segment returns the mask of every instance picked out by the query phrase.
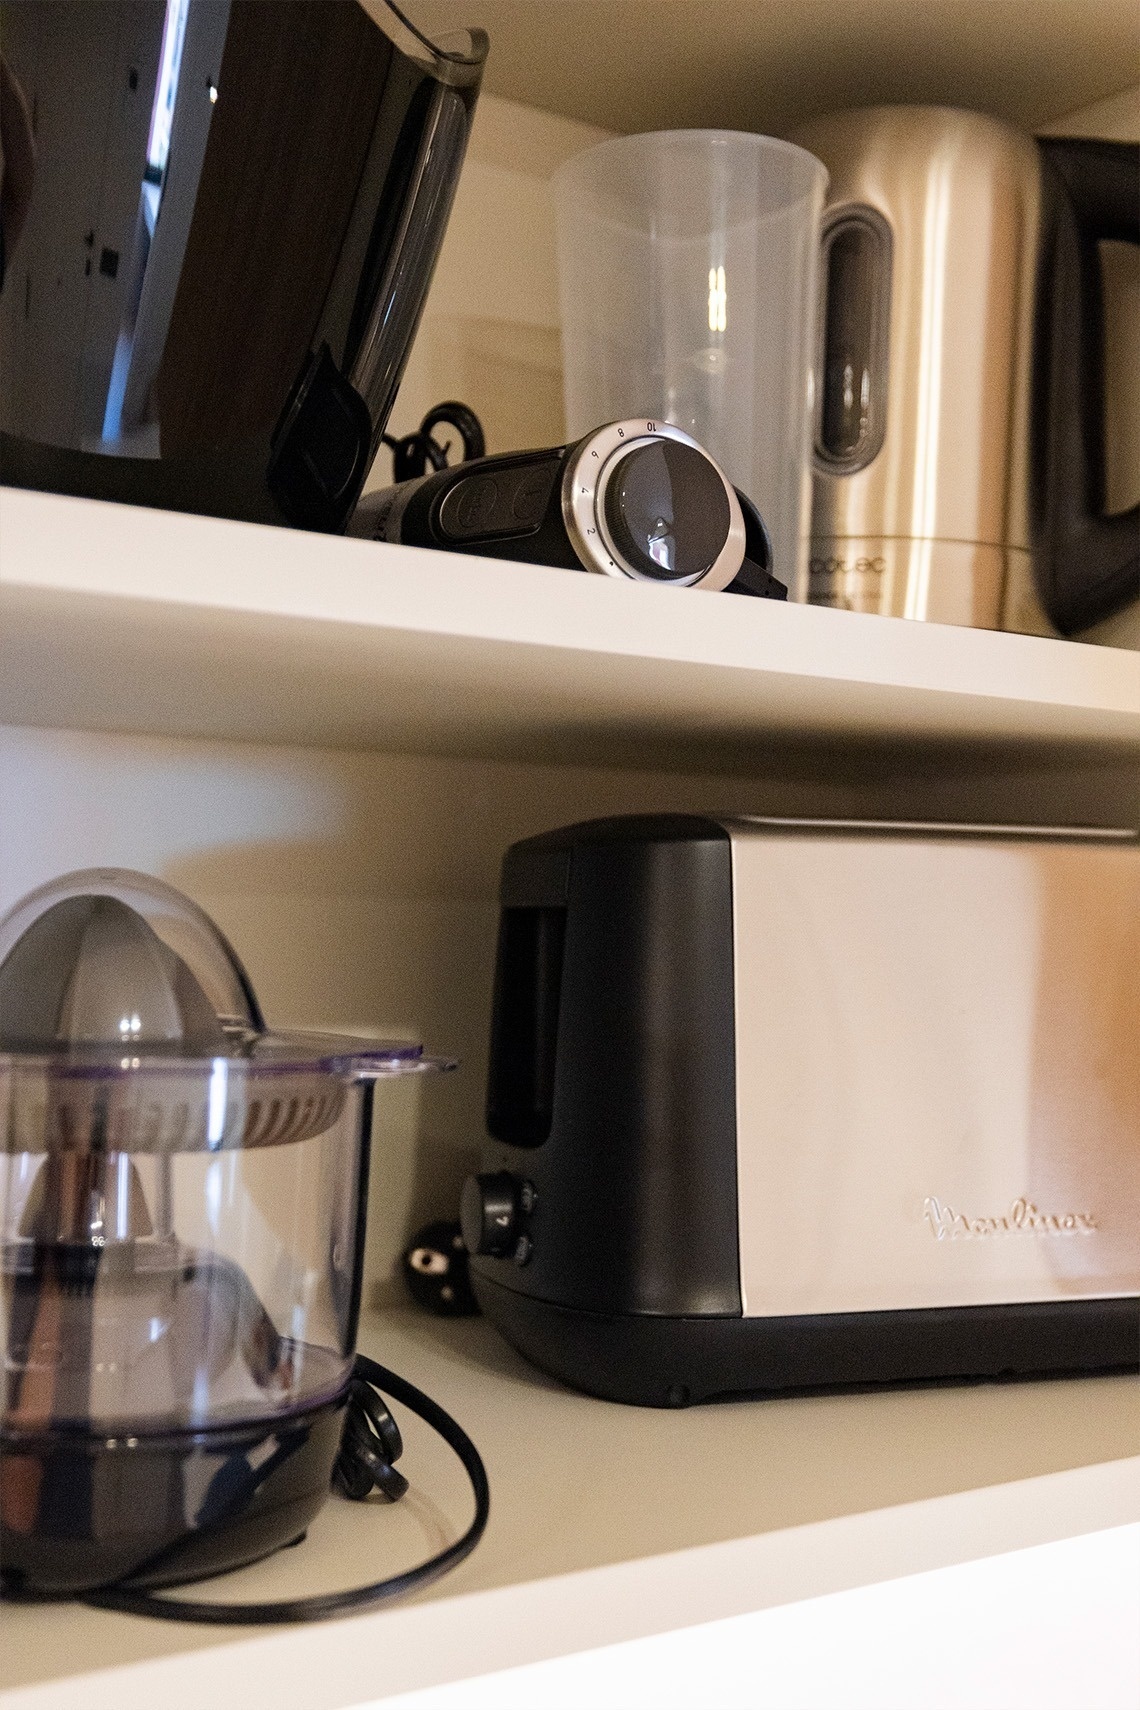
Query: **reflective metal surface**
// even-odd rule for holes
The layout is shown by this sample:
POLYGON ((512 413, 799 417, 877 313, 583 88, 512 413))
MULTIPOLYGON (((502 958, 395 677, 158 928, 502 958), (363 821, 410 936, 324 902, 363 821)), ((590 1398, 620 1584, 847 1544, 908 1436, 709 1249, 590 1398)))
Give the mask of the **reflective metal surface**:
POLYGON ((1033 314, 1037 266, 1041 169, 1035 142, 1015 128, 978 113, 941 108, 891 107, 846 113, 816 120, 796 133, 796 140, 824 162, 830 175, 828 219, 869 209, 889 227, 889 337, 886 358, 850 378, 856 397, 865 385, 872 411, 884 424, 881 450, 851 474, 830 463, 816 465, 808 579, 800 597, 845 608, 994 628, 1048 629, 1030 589, 1027 483, 1033 314))
POLYGON ((451 206, 488 43, 480 31, 433 48, 380 3, 258 0, 8 0, 0 6, 5 122, 21 108, 34 145, 34 171, 18 231, 8 228, 0 309, 0 420, 4 480, 20 485, 332 530, 344 527, 391 409, 451 206))
POLYGON ((1140 855, 1135 838, 1026 837, 984 833, 800 828, 742 821, 729 824, 733 864, 741 1287, 747 1315, 816 1314, 1126 1295, 1140 1291, 1140 855))

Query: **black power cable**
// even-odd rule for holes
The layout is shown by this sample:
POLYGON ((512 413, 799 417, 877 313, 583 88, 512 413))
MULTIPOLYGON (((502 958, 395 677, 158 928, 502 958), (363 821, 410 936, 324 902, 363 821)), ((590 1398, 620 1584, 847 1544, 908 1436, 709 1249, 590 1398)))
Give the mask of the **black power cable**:
POLYGON ((393 453, 393 484, 423 477, 429 464, 435 473, 449 466, 448 449, 434 438, 433 429, 445 424, 457 430, 462 448, 460 462, 485 456, 485 437, 479 418, 470 407, 457 400, 448 400, 435 406, 427 413, 416 431, 398 439, 386 433, 382 435, 382 441, 393 453))
POLYGON ((475 1517, 465 1534, 431 1559, 406 1571, 352 1591, 255 1604, 231 1604, 182 1599, 123 1586, 109 1586, 84 1595, 82 1601, 90 1606, 167 1620, 216 1625, 282 1624, 324 1619, 377 1606, 417 1591, 437 1580, 473 1552, 486 1527, 490 1503, 489 1486, 482 1460, 473 1442, 445 1410, 409 1382, 365 1356, 356 1355, 341 1450, 335 1476, 339 1488, 352 1499, 361 1500, 376 1486, 395 1501, 407 1484, 391 1464, 401 1451, 399 1432, 375 1392, 381 1389, 429 1424, 451 1446, 469 1476, 475 1498, 475 1517))

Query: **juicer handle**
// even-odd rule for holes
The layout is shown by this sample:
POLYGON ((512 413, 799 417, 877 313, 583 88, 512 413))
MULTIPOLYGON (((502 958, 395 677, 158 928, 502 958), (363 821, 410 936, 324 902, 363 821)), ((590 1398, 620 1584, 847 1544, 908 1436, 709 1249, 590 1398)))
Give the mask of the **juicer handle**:
POLYGON ((1047 615, 1058 630, 1069 635, 1107 617, 1140 594, 1140 505, 1114 515, 1105 515, 1105 353, 1100 242, 1111 240, 1140 244, 1140 143, 1050 137, 1038 141, 1043 156, 1042 279, 1052 283, 1040 292, 1035 342, 1033 417, 1031 440, 1030 528, 1037 591, 1047 615))

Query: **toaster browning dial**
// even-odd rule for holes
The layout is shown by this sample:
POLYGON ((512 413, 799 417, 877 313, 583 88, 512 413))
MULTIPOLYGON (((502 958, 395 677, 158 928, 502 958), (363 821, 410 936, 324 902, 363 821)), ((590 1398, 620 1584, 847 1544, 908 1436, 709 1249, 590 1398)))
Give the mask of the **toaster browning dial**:
POLYGON ((468 1176, 462 1189, 460 1219, 464 1242, 469 1253, 514 1259, 519 1264, 525 1264, 531 1256, 532 1241, 523 1224, 535 1206, 536 1196, 533 1184, 506 1171, 468 1176))

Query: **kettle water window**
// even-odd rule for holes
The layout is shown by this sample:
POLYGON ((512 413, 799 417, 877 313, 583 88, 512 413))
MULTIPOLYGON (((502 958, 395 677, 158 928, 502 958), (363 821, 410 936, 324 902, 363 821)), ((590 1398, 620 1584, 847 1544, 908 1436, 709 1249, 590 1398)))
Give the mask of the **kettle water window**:
POLYGON ((848 475, 870 463, 881 448, 885 436, 891 269, 891 239, 888 225, 873 208, 844 208, 825 227, 823 238, 824 299, 822 320, 816 431, 816 456, 825 470, 848 475))

